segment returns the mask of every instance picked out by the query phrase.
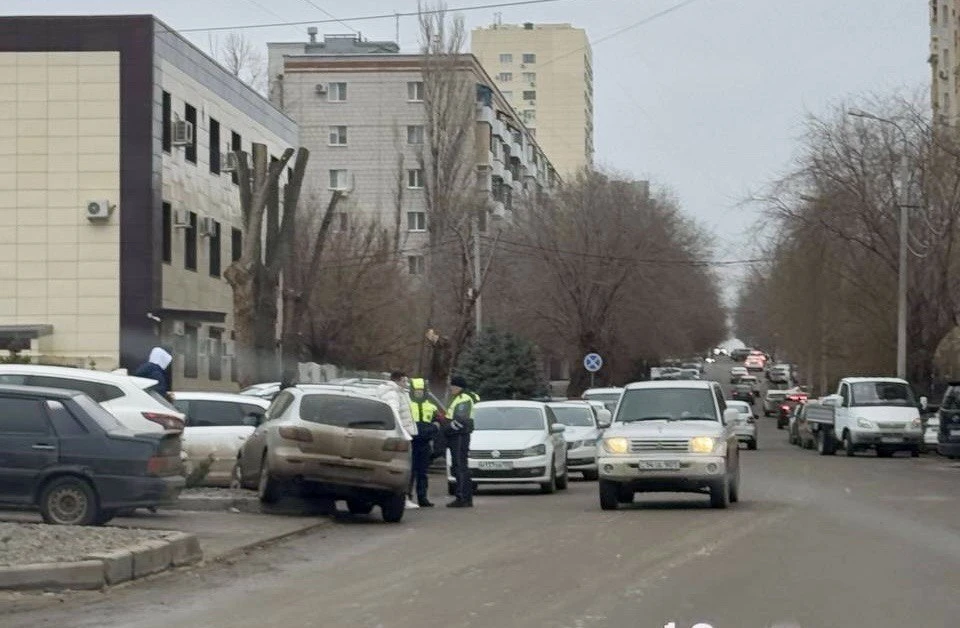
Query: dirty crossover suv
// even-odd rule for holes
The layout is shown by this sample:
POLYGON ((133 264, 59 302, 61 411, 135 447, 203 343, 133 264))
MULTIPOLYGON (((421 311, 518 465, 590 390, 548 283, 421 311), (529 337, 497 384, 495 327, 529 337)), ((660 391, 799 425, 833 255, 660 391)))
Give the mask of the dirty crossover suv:
POLYGON ((631 503, 636 492, 688 492, 709 493, 711 505, 717 509, 739 500, 740 472, 738 439, 735 428, 739 415, 738 409, 727 407, 722 391, 716 382, 698 381, 653 381, 629 384, 623 392, 612 426, 605 432, 598 450, 600 508, 613 511, 622 503, 631 503))
POLYGON ((357 389, 295 387, 285 389, 277 395, 254 431, 240 449, 233 474, 233 486, 257 489, 262 503, 274 503, 285 493, 294 489, 301 493, 346 501, 351 514, 368 514, 376 504, 380 507, 384 521, 397 522, 402 519, 411 470, 410 438, 402 429, 396 413, 389 404, 357 389))

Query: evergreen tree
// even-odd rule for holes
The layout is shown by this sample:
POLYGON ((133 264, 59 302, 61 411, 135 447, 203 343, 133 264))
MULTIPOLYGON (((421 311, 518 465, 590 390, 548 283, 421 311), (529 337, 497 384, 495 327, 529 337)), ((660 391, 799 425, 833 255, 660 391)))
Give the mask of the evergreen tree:
POLYGON ((548 389, 542 375, 535 346, 525 339, 506 331, 501 331, 491 327, 483 331, 479 337, 462 355, 459 361, 457 373, 465 377, 470 385, 480 396, 481 400, 524 399, 545 395, 548 389))

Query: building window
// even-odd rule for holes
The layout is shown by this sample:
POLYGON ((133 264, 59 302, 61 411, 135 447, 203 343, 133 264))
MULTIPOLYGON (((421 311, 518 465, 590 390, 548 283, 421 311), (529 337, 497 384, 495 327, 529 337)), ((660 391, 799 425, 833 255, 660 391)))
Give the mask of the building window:
POLYGON ((194 326, 185 326, 184 335, 184 358, 183 373, 184 377, 194 379, 198 377, 198 335, 199 329, 194 326))
POLYGON ((332 190, 343 190, 348 188, 348 171, 344 169, 331 169, 329 172, 329 183, 328 188, 332 190))
POLYGON ((422 232, 426 231, 426 213, 422 211, 407 211, 407 225, 408 231, 415 232, 422 232))
POLYGON ((343 146, 347 145, 347 126, 331 126, 329 129, 329 145, 334 146, 343 146))
POLYGON ((242 231, 236 228, 232 228, 231 233, 231 259, 233 263, 239 260, 242 254, 242 231))
POLYGON ((420 81, 407 82, 408 100, 412 102, 423 102, 424 87, 424 83, 420 81))
POLYGON ((347 100, 347 82, 335 82, 328 84, 328 101, 337 102, 342 102, 347 100))
POLYGON ((172 259, 172 209, 170 203, 164 202, 162 204, 162 259, 164 263, 171 263, 172 259))
POLYGON ((510 53, 501 53, 499 56, 500 63, 508 64, 513 62, 513 55, 510 53))
POLYGON ((212 227, 209 236, 209 274, 213 277, 221 277, 221 226, 219 222, 211 220, 212 227))
POLYGON ((211 328, 208 332, 209 338, 208 363, 208 378, 212 381, 219 381, 222 377, 222 362, 223 352, 222 329, 211 328))
POLYGON ((185 252, 184 263, 187 270, 197 271, 197 233, 198 225, 197 214, 194 212, 188 212, 188 227, 184 230, 185 236, 185 252))
POLYGON ((513 74, 510 72, 502 72, 497 75, 497 80, 504 82, 511 82, 513 79, 513 74))
POLYGON ((523 100, 528 101, 536 101, 536 90, 527 90, 523 92, 523 100))
POLYGON ((407 169, 407 188, 419 189, 424 187, 423 170, 421 169, 407 169))
POLYGON ((536 121, 536 110, 532 109, 525 109, 522 113, 523 121, 528 124, 536 121))
POLYGON ((186 146, 185 155, 186 160, 192 163, 196 164, 197 160, 197 133, 198 129, 197 124, 197 113, 195 108, 189 104, 185 104, 184 116, 186 121, 191 123, 194 131, 191 143, 186 146))
POLYGON ((424 144, 424 125, 407 125, 407 143, 413 145, 424 144))
MULTIPOLYGON (((241 135, 235 132, 231 132, 231 152, 236 153, 242 151, 242 140, 241 135)), ((235 171, 231 173, 231 179, 233 184, 237 185, 239 182, 238 173, 235 171)))
POLYGON ((536 80, 536 72, 523 72, 523 81, 531 84, 531 85, 535 84, 536 80))
POLYGON ((165 91, 162 94, 162 148, 164 152, 170 153, 172 148, 171 123, 172 118, 171 95, 165 91))
POLYGON ((408 271, 410 275, 423 275, 425 271, 425 260, 423 255, 415 255, 413 256, 408 256, 408 271))
POLYGON ((522 57, 522 63, 527 64, 531 64, 536 63, 536 54, 530 53, 524 53, 522 57))
POLYGON ((220 126, 219 122, 211 117, 209 120, 209 168, 211 173, 219 175, 221 170, 221 166, 220 162, 221 158, 220 149, 220 126))

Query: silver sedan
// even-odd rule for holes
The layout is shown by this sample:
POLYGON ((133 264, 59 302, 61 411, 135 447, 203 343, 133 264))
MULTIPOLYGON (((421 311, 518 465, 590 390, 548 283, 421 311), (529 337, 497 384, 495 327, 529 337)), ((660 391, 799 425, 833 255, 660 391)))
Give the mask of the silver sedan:
POLYGON ((751 404, 741 401, 732 400, 727 402, 727 407, 735 409, 739 412, 739 418, 733 426, 739 442, 746 443, 750 450, 757 450, 757 430, 756 419, 751 404))

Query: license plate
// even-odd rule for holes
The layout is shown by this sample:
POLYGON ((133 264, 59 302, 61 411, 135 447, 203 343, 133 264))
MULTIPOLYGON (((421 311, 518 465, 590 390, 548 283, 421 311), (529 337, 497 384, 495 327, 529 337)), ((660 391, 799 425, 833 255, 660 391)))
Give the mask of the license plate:
POLYGON ((679 461, 662 461, 652 460, 650 461, 638 461, 637 466, 638 470, 676 470, 680 468, 680 464, 679 461))
POLYGON ((512 462, 502 461, 478 461, 478 468, 488 470, 508 470, 513 468, 512 462))
POLYGON ((892 436, 888 437, 881 437, 881 443, 899 443, 903 441, 904 440, 900 437, 895 437, 892 436))

